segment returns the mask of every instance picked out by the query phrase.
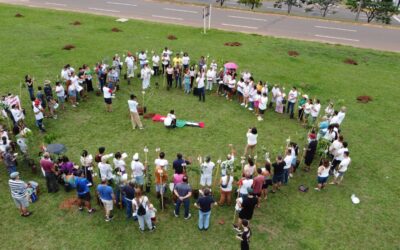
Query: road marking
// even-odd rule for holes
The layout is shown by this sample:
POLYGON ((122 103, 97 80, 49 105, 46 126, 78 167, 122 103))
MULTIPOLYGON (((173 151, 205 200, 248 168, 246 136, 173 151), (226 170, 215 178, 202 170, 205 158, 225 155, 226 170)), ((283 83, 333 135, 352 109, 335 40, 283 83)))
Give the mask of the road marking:
POLYGON ((173 20, 181 20, 182 22, 183 18, 170 17, 166 16, 152 15, 152 17, 161 18, 173 20))
POLYGON ((337 30, 344 31, 353 32, 357 32, 357 30, 349 29, 338 28, 334 27, 320 26, 313 26, 316 28, 324 29, 337 30))
POLYGON ((115 13, 119 13, 120 11, 108 9, 94 8, 90 7, 87 9, 98 11, 111 12, 115 13))
POLYGON ((254 18, 249 17, 235 16, 227 16, 231 18, 244 19, 248 20, 261 21, 267 21, 266 19, 254 18))
POLYGON ((393 15, 393 18, 400 23, 400 18, 398 17, 393 15))
POLYGON ((58 3, 49 2, 45 2, 46 5, 50 5, 57 6, 66 7, 67 5, 66 4, 58 3))
POLYGON ((173 11, 180 12, 191 13, 196 14, 199 12, 195 11, 185 10, 181 9, 167 8, 163 8, 164 10, 173 11))
POLYGON ((321 35, 317 35, 319 34, 315 35, 314 36, 322 38, 326 38, 340 40, 348 41, 359 42, 359 40, 355 39, 346 38, 338 37, 329 36, 321 35))
POLYGON ((138 5, 126 3, 116 2, 105 2, 108 4, 117 5, 130 6, 134 7, 138 5))
POLYGON ((236 27, 241 28, 254 29, 258 29, 258 27, 251 26, 237 25, 233 24, 221 23, 221 25, 226 26, 236 27))

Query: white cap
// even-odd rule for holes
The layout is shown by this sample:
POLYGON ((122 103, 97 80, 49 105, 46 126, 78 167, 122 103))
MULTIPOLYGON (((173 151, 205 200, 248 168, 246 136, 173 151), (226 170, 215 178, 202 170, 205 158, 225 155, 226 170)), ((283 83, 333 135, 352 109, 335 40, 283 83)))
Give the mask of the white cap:
POLYGON ((136 152, 133 156, 133 160, 138 161, 139 159, 139 154, 137 153, 136 152))

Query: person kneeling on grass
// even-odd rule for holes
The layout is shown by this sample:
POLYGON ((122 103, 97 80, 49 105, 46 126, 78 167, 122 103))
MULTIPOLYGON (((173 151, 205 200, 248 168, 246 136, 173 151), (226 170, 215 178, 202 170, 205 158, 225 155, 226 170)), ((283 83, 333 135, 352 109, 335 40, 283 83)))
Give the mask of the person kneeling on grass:
POLYGON ((176 126, 176 117, 174 111, 175 110, 171 110, 167 115, 167 116, 164 120, 164 124, 166 128, 175 128, 176 126))
POLYGON ((323 158, 321 166, 318 168, 317 177, 318 184, 315 190, 319 191, 323 188, 324 188, 329 177, 330 165, 330 164, 329 160, 323 158))
POLYGON ((33 213, 26 210, 29 205, 28 194, 27 190, 30 186, 30 185, 19 179, 19 172, 14 172, 10 174, 9 187, 10 187, 11 195, 17 207, 20 211, 20 213, 22 217, 27 217, 31 215, 33 213))
POLYGON ((94 213, 95 209, 91 207, 91 203, 90 201, 91 199, 89 187, 90 183, 84 176, 84 172, 80 170, 79 170, 75 179, 75 183, 78 197, 79 201, 79 211, 83 211, 83 206, 87 207, 88 212, 89 214, 94 213))
POLYGON ((211 209, 212 205, 217 205, 217 204, 210 193, 210 189, 206 188, 203 190, 204 196, 200 197, 194 205, 199 209, 199 217, 198 226, 199 230, 203 230, 207 231, 209 227, 209 222, 211 213, 211 209))
POLYGON ((114 193, 112 187, 108 186, 107 183, 107 179, 103 178, 101 183, 97 187, 97 193, 99 196, 103 204, 105 211, 105 221, 108 222, 114 217, 111 213, 113 209, 113 204, 117 202, 116 201, 114 193))

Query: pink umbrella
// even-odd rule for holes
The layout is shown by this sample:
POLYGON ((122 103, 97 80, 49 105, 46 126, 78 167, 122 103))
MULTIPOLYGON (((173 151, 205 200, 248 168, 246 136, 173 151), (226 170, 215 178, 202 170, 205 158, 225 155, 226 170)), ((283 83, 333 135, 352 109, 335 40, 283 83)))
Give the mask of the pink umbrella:
POLYGON ((229 62, 227 63, 223 66, 227 69, 235 69, 235 70, 239 67, 233 62, 229 62))

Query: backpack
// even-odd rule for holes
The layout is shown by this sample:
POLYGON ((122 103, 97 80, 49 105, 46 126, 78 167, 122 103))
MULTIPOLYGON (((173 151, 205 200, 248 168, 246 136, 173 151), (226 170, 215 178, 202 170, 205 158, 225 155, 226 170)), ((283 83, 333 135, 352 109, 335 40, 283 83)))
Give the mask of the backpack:
MULTIPOLYGON (((142 216, 146 215, 146 210, 143 205, 143 203, 142 205, 143 199, 139 204, 137 214, 138 216, 142 216)), ((138 203, 138 200, 137 201, 138 203)))

